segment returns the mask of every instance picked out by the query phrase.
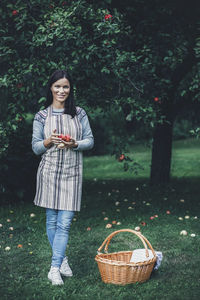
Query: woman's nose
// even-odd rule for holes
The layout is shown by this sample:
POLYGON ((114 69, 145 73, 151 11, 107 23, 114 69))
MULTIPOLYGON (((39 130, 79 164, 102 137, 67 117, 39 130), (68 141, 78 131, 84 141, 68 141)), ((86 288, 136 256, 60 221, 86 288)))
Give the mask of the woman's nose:
POLYGON ((62 87, 60 87, 59 90, 59 92, 64 92, 64 88, 62 87))

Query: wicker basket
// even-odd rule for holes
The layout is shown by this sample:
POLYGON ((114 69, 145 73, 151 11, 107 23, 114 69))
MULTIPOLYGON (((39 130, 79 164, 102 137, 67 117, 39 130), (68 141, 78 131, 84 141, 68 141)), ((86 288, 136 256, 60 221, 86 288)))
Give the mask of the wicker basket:
POLYGON ((139 282, 144 282, 148 280, 152 272, 154 265, 156 261, 156 256, 155 252, 150 243, 142 234, 136 231, 129 229, 121 229, 110 234, 99 248, 98 253, 95 258, 97 262, 98 266, 101 276, 103 282, 107 283, 111 283, 120 285, 124 285, 139 282), (153 258, 146 261, 135 263, 130 262, 133 251, 124 251, 111 253, 107 253, 108 246, 111 240, 114 236, 121 232, 129 232, 139 237, 143 244, 145 248, 145 252, 147 259, 149 256, 149 252, 147 244, 151 250, 153 254, 153 258), (104 250, 105 254, 101 253, 101 251, 105 244, 104 250))

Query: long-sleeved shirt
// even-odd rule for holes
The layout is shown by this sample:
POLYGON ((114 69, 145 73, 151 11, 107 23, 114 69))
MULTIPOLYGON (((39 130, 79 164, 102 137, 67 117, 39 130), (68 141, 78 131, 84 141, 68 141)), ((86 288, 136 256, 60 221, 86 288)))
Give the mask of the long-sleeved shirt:
MULTIPOLYGON (((48 148, 45 147, 43 141, 44 143, 44 130, 45 120, 47 116, 47 109, 41 111, 36 114, 33 123, 32 145, 33 152, 37 155, 40 155, 46 152, 48 148)), ((94 144, 94 140, 87 115, 83 108, 77 107, 77 116, 82 126, 82 138, 80 141, 76 141, 78 145, 76 148, 71 148, 75 151, 79 151, 88 150, 92 148, 94 144)), ((53 108, 52 114, 55 115, 59 115, 63 114, 64 109, 57 109, 53 108)))

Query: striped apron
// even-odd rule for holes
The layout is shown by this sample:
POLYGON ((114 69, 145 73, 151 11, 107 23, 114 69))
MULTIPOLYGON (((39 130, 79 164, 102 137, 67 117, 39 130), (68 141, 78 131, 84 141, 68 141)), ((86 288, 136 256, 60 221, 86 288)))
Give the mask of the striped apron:
MULTIPOLYGON (((42 158, 38 168, 37 176, 36 193, 34 201, 35 205, 47 208, 62 210, 80 211, 82 188, 82 170, 83 166, 82 159, 82 152, 69 149, 58 149, 56 145, 52 145, 42 156, 42 158)), ((55 129, 57 133, 66 135, 69 134, 74 140, 82 140, 82 126, 77 116, 73 118, 69 115, 65 114, 59 115, 52 115, 52 106, 49 106, 47 110, 47 116, 44 127, 44 139, 49 137, 55 129)))

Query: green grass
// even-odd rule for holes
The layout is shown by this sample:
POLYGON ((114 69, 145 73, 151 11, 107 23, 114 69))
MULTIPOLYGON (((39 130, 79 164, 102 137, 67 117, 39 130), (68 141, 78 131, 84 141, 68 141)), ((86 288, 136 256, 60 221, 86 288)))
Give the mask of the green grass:
MULTIPOLYGON (((51 252, 45 232, 45 216, 44 209, 34 206, 31 201, 16 203, 3 203, 0 212, 0 223, 4 226, 0 227, 0 268, 1 272, 0 281, 0 299, 24 299, 28 300, 79 299, 138 300, 161 299, 174 300, 198 299, 199 291, 200 260, 199 217, 200 208, 199 193, 199 143, 188 141, 187 143, 179 142, 174 144, 172 171, 173 179, 167 188, 152 187, 148 185, 148 179, 150 156, 150 152, 142 147, 135 147, 134 151, 136 160, 146 166, 145 171, 137 176, 120 170, 121 164, 108 156, 100 157, 85 158, 84 186, 81 212, 76 214, 76 220, 72 224, 67 252, 74 275, 71 279, 66 277, 64 286, 60 287, 52 286, 47 277, 51 259, 51 252), (97 265, 94 259, 97 250, 105 238, 115 230, 126 228, 134 228, 139 225, 143 234, 148 238, 155 250, 161 250, 164 256, 162 264, 158 271, 154 272, 148 282, 141 284, 133 284, 125 286, 118 286, 110 284, 104 284, 101 280, 97 265), (121 222, 120 226, 115 225, 110 229, 106 229, 105 225, 114 220, 121 222), (187 230, 188 236, 179 235, 181 230, 187 230), (158 218, 150 220, 150 216, 157 214, 158 218), (6 246, 11 247, 10 251, 5 251, 6 246), (142 221, 147 222, 146 226, 141 225, 142 221), (35 213, 35 217, 31 218, 30 213, 35 213), (191 237, 190 233, 195 233, 196 237, 191 237), (114 205, 116 201, 120 202, 119 206, 114 205), (104 220, 105 216, 109 218, 108 222, 104 220), (90 231, 86 231, 88 227, 92 227, 90 231), (165 214, 168 209, 171 214, 165 214), (186 214, 191 218, 185 219, 186 214), (182 222, 177 218, 183 217, 182 222), (18 248, 19 243, 24 247, 18 248), (11 225, 15 230, 10 230, 11 225), (182 198, 185 202, 179 202, 182 198), (128 209, 131 205, 132 209, 128 209)), ((141 248, 142 244, 137 237, 129 233, 122 233, 113 238, 109 247, 109 252, 141 248)))
MULTIPOLYGON (((123 163, 118 162, 115 157, 110 155, 100 156, 92 157, 94 158, 86 157, 84 160, 84 174, 85 178, 89 180, 94 178, 101 179, 128 179, 132 178, 135 179, 148 178, 150 173, 151 157, 151 151, 150 147, 146 147, 139 145, 134 146, 136 147, 132 147, 130 153, 128 153, 129 156, 142 166, 143 170, 140 170, 138 174, 136 175, 130 172, 124 172, 123 167, 123 163)), ((172 177, 177 178, 200 177, 200 157, 199 153, 200 145, 200 140, 192 139, 188 140, 178 141, 173 143, 171 173, 172 177)))

